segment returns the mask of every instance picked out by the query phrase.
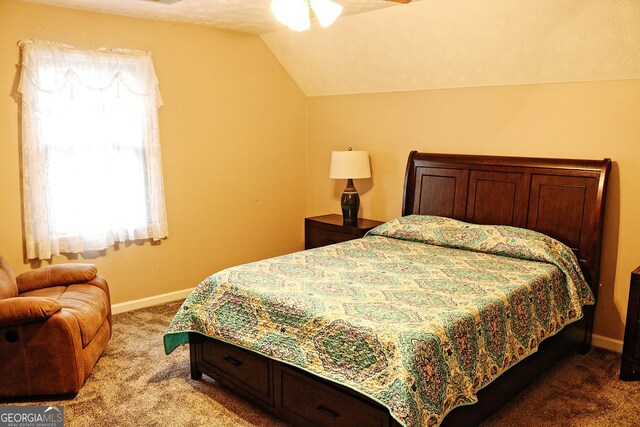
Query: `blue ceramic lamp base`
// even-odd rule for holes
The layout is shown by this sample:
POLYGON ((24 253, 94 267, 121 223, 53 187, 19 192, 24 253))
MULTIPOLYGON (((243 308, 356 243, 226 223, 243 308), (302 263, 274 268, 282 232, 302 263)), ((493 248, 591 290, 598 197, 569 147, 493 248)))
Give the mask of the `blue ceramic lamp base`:
POLYGON ((359 205, 359 195, 357 192, 352 179, 348 179, 347 185, 341 197, 341 205, 343 217, 343 224, 346 226, 357 226, 359 205))

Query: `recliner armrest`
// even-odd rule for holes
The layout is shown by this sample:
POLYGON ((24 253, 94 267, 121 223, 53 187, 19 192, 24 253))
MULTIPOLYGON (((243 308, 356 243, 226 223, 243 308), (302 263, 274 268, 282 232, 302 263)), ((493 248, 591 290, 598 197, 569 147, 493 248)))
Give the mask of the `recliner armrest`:
POLYGON ((92 264, 72 263, 47 266, 28 271, 17 276, 16 279, 18 290, 21 293, 48 287, 88 282, 96 276, 97 272, 96 266, 92 264))
POLYGON ((13 297, 0 300, 0 326, 6 326, 32 322, 48 318, 57 312, 61 310, 62 306, 58 301, 50 298, 42 297, 13 297))

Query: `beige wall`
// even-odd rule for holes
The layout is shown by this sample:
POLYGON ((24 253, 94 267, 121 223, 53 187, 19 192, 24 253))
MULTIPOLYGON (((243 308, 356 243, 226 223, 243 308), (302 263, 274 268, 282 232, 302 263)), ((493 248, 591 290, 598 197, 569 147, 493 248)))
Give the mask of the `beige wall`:
MULTIPOLYGON (((16 42, 21 39, 40 39, 61 42, 83 48, 118 47, 152 51, 165 105, 159 111, 169 237, 157 245, 147 242, 126 244, 89 258, 109 281, 114 303, 190 288, 216 270, 237 264, 302 249, 304 209, 306 98, 259 37, 198 26, 174 24, 76 11, 9 0, 0 0, 0 195, 0 252, 19 273, 31 267, 23 260, 18 125, 18 105, 11 95, 15 84, 19 52, 16 42)), ((54 263, 65 262, 67 257, 54 257, 54 263)))
POLYGON ((623 81, 452 89, 309 98, 308 115, 307 216, 340 212, 339 199, 345 184, 342 180, 331 181, 328 177, 331 150, 345 150, 348 146, 369 151, 373 176, 372 180, 357 180, 356 185, 361 194, 361 216, 375 219, 386 220, 400 215, 404 174, 408 153, 413 150, 441 153, 449 153, 601 159, 608 156, 615 162, 608 190, 601 275, 601 287, 594 333, 614 339, 622 339, 626 311, 630 272, 640 264, 640 196, 640 80, 623 81))
MULTIPOLYGON (((345 183, 328 179, 330 151, 351 147, 370 151, 374 179, 355 182, 362 196, 362 216, 385 220, 400 215, 405 161, 410 150, 438 152, 551 157, 599 158, 610 157, 615 161, 609 189, 603 253, 602 281, 595 333, 621 340, 627 300, 629 272, 640 263, 640 240, 638 183, 640 179, 640 80, 490 87, 306 98, 258 37, 200 27, 81 12, 7 0, 0 0, 0 193, 0 251, 19 272, 31 267, 23 258, 20 207, 18 106, 10 94, 15 84, 19 55, 16 41, 28 38, 51 40, 88 48, 104 46, 151 50, 165 103, 160 110, 161 139, 170 237, 159 245, 131 243, 89 258, 110 281, 114 303, 188 288, 218 269, 303 248, 302 217, 339 211, 339 198, 345 183)), ((65 262, 67 257, 56 257, 53 262, 65 262)))

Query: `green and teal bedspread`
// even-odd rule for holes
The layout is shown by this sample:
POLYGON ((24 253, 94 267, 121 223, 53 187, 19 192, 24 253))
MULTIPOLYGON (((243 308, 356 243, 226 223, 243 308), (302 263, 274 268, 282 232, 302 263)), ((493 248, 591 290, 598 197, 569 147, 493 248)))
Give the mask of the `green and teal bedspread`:
POLYGON ((195 332, 237 345, 354 389, 388 407, 392 416, 408 427, 438 424, 454 407, 476 402, 475 393, 536 349, 542 340, 558 332, 565 325, 582 318, 582 305, 593 303, 593 296, 570 249, 545 235, 512 227, 475 225, 440 217, 410 216, 392 220, 371 231, 365 238, 226 269, 206 278, 188 297, 171 322, 163 340, 167 354, 188 340, 188 332, 195 332))

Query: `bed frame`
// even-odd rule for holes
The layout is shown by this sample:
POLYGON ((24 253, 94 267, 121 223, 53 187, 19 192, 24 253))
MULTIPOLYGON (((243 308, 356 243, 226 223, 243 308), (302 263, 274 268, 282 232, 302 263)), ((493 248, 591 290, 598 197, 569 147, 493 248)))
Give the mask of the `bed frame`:
MULTIPOLYGON (((611 165, 610 158, 599 161, 436 154, 413 152, 409 156, 405 179, 402 214, 438 215, 475 223, 510 225, 536 230, 564 242, 575 252, 593 293, 597 297, 606 185, 611 165)), ((285 364, 199 334, 190 333, 191 377, 198 380, 205 373, 276 416, 295 426, 401 426, 384 407, 357 392, 285 364)), ((558 334, 542 342, 537 352, 523 360, 478 393, 478 404, 453 409, 444 419, 442 426, 466 426, 479 424, 566 354, 577 350, 585 354, 590 348, 595 306, 587 306, 583 319, 566 327, 558 334)))

